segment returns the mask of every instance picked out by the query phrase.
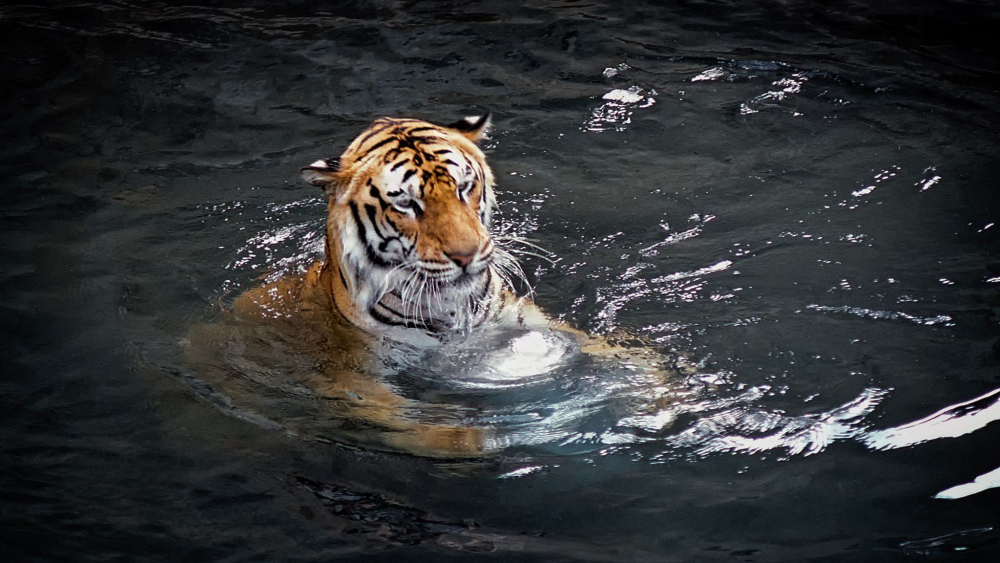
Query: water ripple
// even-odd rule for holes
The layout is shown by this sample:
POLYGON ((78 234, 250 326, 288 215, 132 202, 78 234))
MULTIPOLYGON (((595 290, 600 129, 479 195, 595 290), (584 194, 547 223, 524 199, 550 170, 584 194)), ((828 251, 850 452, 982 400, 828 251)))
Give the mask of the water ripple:
POLYGON ((904 320, 918 324, 927 326, 931 326, 941 324, 945 326, 955 326, 952 322, 952 317, 945 315, 939 315, 931 317, 922 317, 899 311, 889 311, 877 310, 859 307, 843 306, 826 306, 810 304, 805 307, 819 312, 848 314, 854 316, 876 320, 904 320))
MULTIPOLYGON (((726 410, 701 418, 685 431, 668 439, 668 443, 674 446, 693 449, 696 455, 703 456, 720 453, 739 453, 752 454, 782 449, 786 456, 801 455, 809 456, 821 452, 835 441, 855 437, 864 430, 863 420, 872 412, 885 396, 886 391, 875 388, 869 388, 847 403, 822 413, 797 416, 787 416, 779 412, 770 412, 756 408, 741 407, 726 410)), ((767 392, 768 388, 760 387, 747 391, 740 401, 749 403, 757 400, 767 392)))

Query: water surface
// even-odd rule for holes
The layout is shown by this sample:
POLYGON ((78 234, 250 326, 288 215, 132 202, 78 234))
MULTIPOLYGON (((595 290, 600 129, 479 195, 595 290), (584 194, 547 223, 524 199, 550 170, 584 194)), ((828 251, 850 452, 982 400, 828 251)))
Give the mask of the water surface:
MULTIPOLYGON (((501 561, 835 561, 990 560, 1000 555, 998 424, 1000 405, 998 87, 996 12, 988 3, 699 3, 566 2, 465 3, 461 11, 439 2, 260 5, 220 2, 202 8, 147 1, 0 7, 2 221, 0 266, 4 375, 0 382, 0 541, 16 560, 132 560, 418 561, 485 558, 501 561), (337 153, 374 118, 390 114, 446 122, 489 108, 497 125, 486 151, 499 178, 500 229, 536 240, 554 261, 523 257, 536 302, 553 315, 591 333, 632 335, 662 353, 684 355, 693 366, 674 382, 678 400, 659 410, 642 409, 605 380, 565 369, 531 380, 455 378, 455 356, 429 358, 425 370, 401 374, 411 393, 480 407, 478 422, 509 431, 499 453, 476 460, 429 459, 360 447, 345 435, 307 434, 257 387, 248 404, 184 360, 183 342, 194 326, 213 322, 242 290, 300 270, 321 254, 325 203, 316 189, 296 179, 299 166, 337 153)), ((610 381, 636 383, 620 371, 610 381)))

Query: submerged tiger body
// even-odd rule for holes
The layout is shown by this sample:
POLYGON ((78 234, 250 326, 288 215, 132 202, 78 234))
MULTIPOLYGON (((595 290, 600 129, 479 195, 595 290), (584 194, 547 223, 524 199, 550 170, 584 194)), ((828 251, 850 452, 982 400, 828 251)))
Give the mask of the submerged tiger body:
MULTIPOLYGON (((476 338, 476 331, 510 327, 520 330, 555 331, 583 352, 626 359, 631 365, 645 364, 658 371, 660 356, 615 346, 547 318, 529 299, 515 297, 510 279, 521 270, 511 255, 497 245, 490 232, 495 206, 493 175, 478 144, 490 127, 489 115, 467 119, 447 127, 411 119, 380 118, 352 142, 339 159, 318 160, 300 171, 305 180, 324 189, 328 197, 325 258, 312 265, 304 275, 287 277, 244 293, 234 302, 234 316, 254 331, 254 340, 283 348, 305 346, 312 351, 317 370, 302 378, 304 384, 322 396, 337 400, 339 416, 380 429, 376 438, 355 441, 431 456, 477 455, 490 450, 489 429, 423 421, 413 413, 422 406, 396 392, 378 350, 389 341, 430 349, 451 338, 476 338)), ((223 328, 214 327, 216 342, 248 340, 245 329, 223 328)), ((211 363, 212 345, 200 346, 203 362, 211 363)), ((204 334, 190 340, 205 341, 204 334)))

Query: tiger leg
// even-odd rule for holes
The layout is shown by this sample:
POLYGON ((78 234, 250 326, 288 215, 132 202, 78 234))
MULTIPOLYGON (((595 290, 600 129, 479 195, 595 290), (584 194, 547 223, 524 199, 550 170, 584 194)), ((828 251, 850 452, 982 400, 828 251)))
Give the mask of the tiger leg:
MULTIPOLYGON (((419 420, 422 404, 400 396, 385 384, 369 376, 346 370, 339 370, 322 375, 326 383, 317 387, 316 391, 326 396, 340 399, 338 415, 355 422, 365 424, 373 428, 375 442, 391 448, 426 457, 464 457, 479 456, 488 453, 484 443, 484 428, 423 422, 419 420)), ((422 405, 426 408, 435 405, 422 405)))

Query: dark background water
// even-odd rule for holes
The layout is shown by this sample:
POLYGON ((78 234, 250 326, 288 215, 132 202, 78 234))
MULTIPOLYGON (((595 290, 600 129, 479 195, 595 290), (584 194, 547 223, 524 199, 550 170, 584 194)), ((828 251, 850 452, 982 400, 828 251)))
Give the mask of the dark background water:
POLYGON ((492 560, 799 561, 994 560, 1000 556, 997 488, 950 500, 934 496, 999 468, 996 388, 1000 387, 998 129, 998 12, 990 2, 480 2, 218 3, 202 6, 126 2, 34 4, 0 8, 0 332, 0 545, 6 561, 492 560), (596 444, 588 453, 569 455, 518 448, 481 462, 435 461, 308 441, 237 416, 200 396, 197 373, 171 367, 186 330, 267 271, 290 269, 316 255, 325 204, 296 171, 319 156, 334 156, 371 120, 384 114, 446 121, 486 108, 494 110, 497 128, 487 151, 498 176, 503 221, 550 248, 559 262, 526 261, 541 306, 589 331, 632 331, 688 355, 721 380, 720 401, 755 390, 751 405, 683 420, 649 443, 596 444), (868 411, 808 435, 788 433, 790 421, 828 421, 858 397, 871 397, 868 411), (977 398, 910 431, 890 430, 977 398))

